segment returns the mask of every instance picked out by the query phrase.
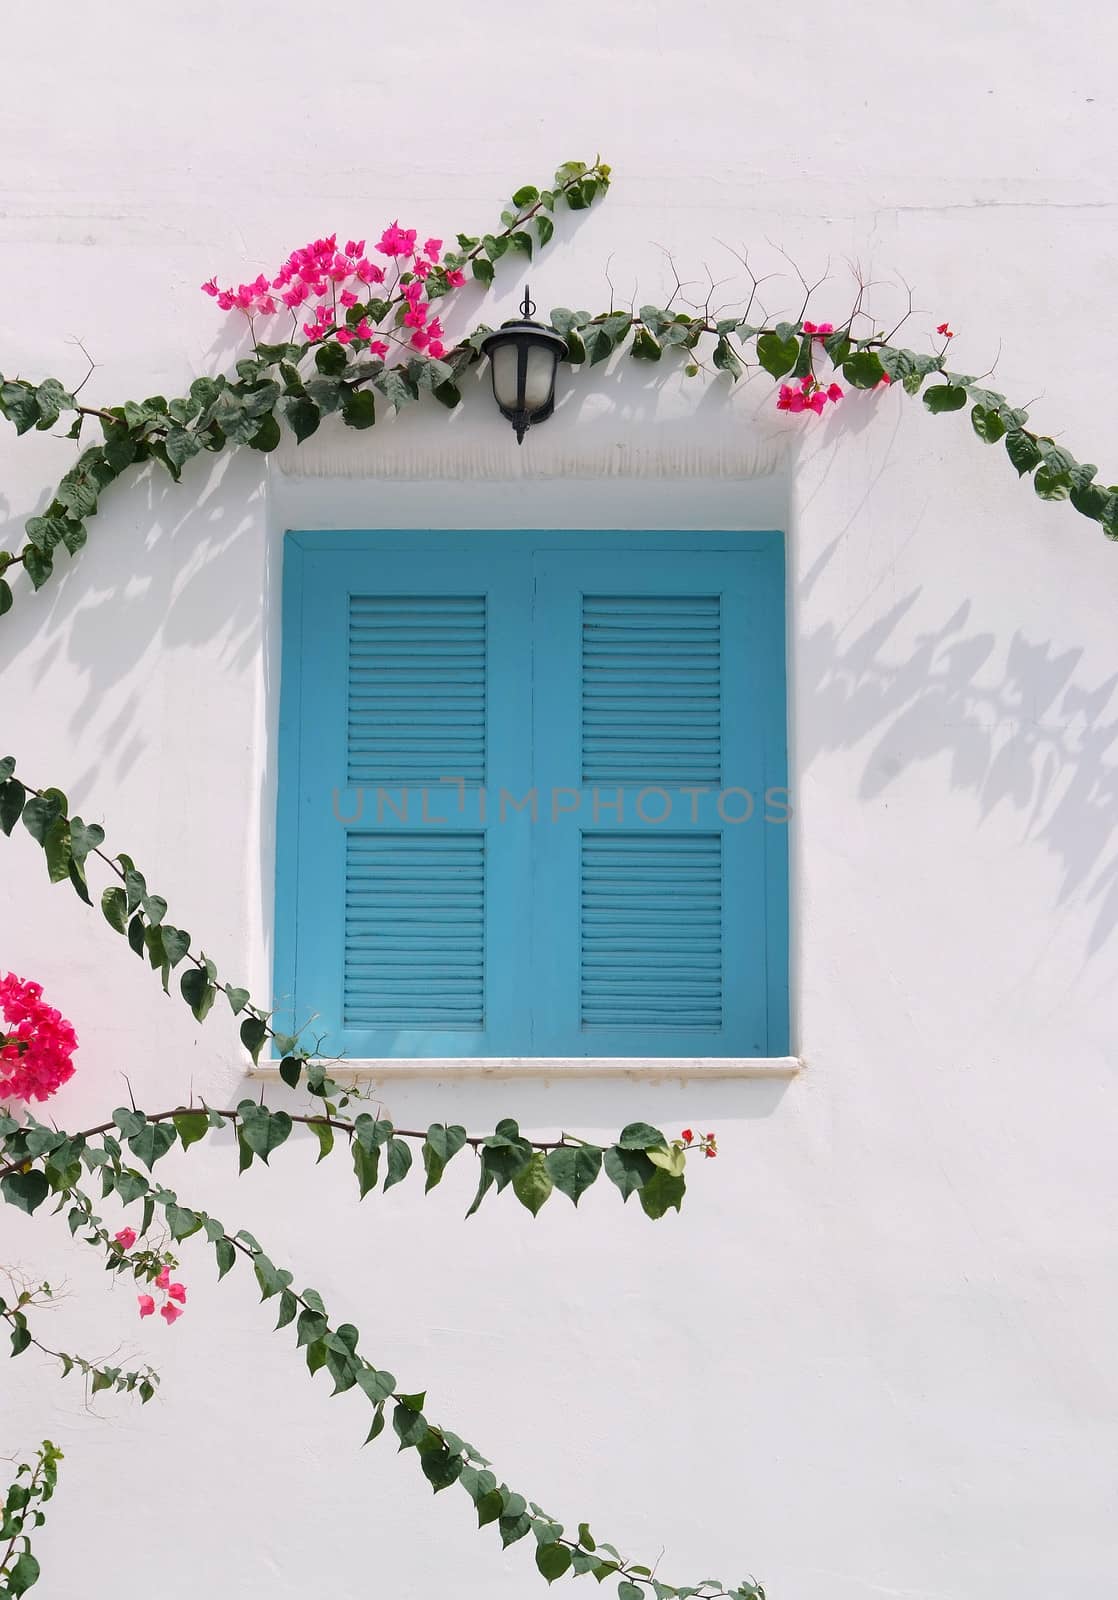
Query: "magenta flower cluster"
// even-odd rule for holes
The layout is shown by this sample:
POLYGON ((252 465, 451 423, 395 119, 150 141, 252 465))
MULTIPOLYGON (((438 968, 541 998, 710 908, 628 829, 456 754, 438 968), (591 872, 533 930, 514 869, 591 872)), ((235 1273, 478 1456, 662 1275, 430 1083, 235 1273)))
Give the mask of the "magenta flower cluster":
MULTIPOLYGON (((220 310, 242 312, 247 318, 276 315, 286 309, 296 319, 303 313, 302 331, 308 340, 317 341, 332 337, 340 343, 367 347, 371 354, 385 356, 390 348, 366 314, 355 321, 346 315, 352 308, 366 304, 373 289, 385 283, 386 269, 368 257, 364 240, 347 240, 343 249, 334 233, 293 251, 272 279, 260 274, 253 282, 221 288, 214 277, 200 287, 215 300, 220 310)), ((403 320, 411 347, 438 358, 445 353, 444 331, 426 296, 425 281, 441 261, 442 239, 428 238, 420 247, 416 230, 402 228, 396 220, 386 228, 372 250, 396 262, 396 277, 391 288, 398 289, 407 308, 403 320)), ((447 287, 460 287, 467 281, 461 269, 441 266, 441 276, 447 287)))
POLYGON ((0 1010, 11 1031, 0 1033, 0 1100, 10 1097, 26 1100, 45 1100, 74 1074, 72 1055, 77 1046, 77 1037, 71 1024, 43 1000, 41 985, 9 973, 0 980, 0 1010))

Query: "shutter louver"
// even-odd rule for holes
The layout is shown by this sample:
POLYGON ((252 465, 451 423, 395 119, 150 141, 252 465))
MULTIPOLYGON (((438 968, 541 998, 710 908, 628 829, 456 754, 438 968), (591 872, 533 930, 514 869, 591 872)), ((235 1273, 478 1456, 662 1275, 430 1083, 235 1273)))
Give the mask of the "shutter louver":
POLYGON ((352 595, 349 599, 347 678, 347 781, 353 785, 399 786, 437 784, 443 776, 463 777, 470 785, 486 781, 486 601, 484 595, 352 595))
POLYGON ((360 1029, 480 1029, 484 1024, 485 901, 485 839, 481 833, 392 832, 350 831, 346 839, 344 974, 342 999, 344 1026, 360 1029))
POLYGON ((586 1030, 600 1027, 718 1029, 722 1024, 722 839, 717 833, 658 834, 613 832, 583 833, 581 848, 581 1024, 586 1030))
POLYGON ((721 777, 721 623, 719 595, 649 594, 624 596, 585 595, 582 602, 582 766, 584 783, 622 785, 718 784, 721 777))

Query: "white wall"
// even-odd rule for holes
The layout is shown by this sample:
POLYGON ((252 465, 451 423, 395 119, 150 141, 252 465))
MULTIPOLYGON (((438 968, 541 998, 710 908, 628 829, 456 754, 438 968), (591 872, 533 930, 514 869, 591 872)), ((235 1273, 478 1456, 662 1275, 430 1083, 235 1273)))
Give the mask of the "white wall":
MULTIPOLYGON (((807 1069, 791 1083, 393 1083, 384 1093, 391 1116, 607 1132, 634 1117, 719 1130, 722 1158, 697 1173, 683 1213, 654 1228, 601 1188, 576 1213, 558 1196, 535 1223, 508 1198, 464 1225, 467 1162, 425 1203, 415 1184, 358 1205, 344 1159, 315 1173, 302 1140, 238 1183, 228 1146, 177 1157, 165 1181, 268 1242, 364 1332, 364 1345, 531 1496, 681 1581, 756 1573, 775 1599, 1109 1597, 1116 1563, 1115 979, 1118 972, 1117 552, 1070 508, 1043 506, 960 417, 934 419, 900 395, 851 397, 827 421, 777 419, 767 379, 740 393, 601 370, 567 380, 564 410, 519 458, 479 387, 458 419, 428 413, 320 455, 321 476, 290 477, 253 455, 193 464, 180 488, 145 479, 113 492, 72 572, 0 623, 0 744, 107 828, 231 976, 266 985, 276 540, 286 520, 334 505, 368 525, 580 520, 748 526, 789 505, 796 1041, 807 1069)), ((717 239, 837 277, 818 314, 845 309, 846 257, 914 283, 925 324, 951 318, 963 371, 998 363, 999 384, 1113 476, 1114 220, 1113 25, 1089 5, 902 3, 850 11, 730 3, 526 9, 507 0, 423 9, 81 6, 69 1, 8 16, 0 114, 0 280, 4 287, 3 370, 81 378, 80 337, 99 364, 86 393, 100 402, 176 391, 232 354, 201 279, 255 274, 322 229, 369 233, 393 216, 440 235, 489 225, 510 188, 599 149, 617 176, 606 204, 561 231, 532 276, 539 304, 603 304, 606 264, 621 294, 657 299, 670 279, 658 246, 671 248, 685 277, 736 270, 717 239)), ((42 1328, 52 1342, 145 1352, 165 1372, 161 1399, 143 1412, 101 1396, 92 1411, 33 1354, 0 1369, 3 1452, 52 1435, 68 1453, 43 1547, 43 1599, 386 1593, 516 1595, 540 1584, 525 1543, 503 1556, 457 1492, 438 1498, 384 1440, 361 1454, 364 1411, 311 1385, 245 1279, 216 1287, 211 1260, 184 1246, 190 1313, 174 1330, 150 1327, 51 1221, 0 1217, 0 1257, 73 1289, 42 1328)), ((0 966, 41 978, 81 1035, 80 1072, 51 1107, 71 1127, 122 1101, 125 1072, 143 1105, 242 1093, 233 1023, 218 1011, 202 1031, 18 839, 2 846, 0 966)), ((66 442, 4 432, 0 535, 11 542, 71 458, 66 442)), ((789 282, 771 285, 770 309, 796 307, 789 282)), ((501 312, 521 286, 502 274, 501 312)))

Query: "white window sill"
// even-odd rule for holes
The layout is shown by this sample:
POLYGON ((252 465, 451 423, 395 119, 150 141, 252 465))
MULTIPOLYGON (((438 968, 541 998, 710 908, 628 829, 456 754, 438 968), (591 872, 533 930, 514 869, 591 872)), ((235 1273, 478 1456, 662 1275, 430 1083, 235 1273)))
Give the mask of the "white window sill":
MULTIPOLYGON (((379 1081, 388 1079, 583 1078, 625 1078, 642 1081, 665 1080, 791 1078, 804 1069, 803 1060, 790 1056, 775 1058, 618 1058, 397 1058, 357 1059, 338 1062, 329 1069, 337 1081, 379 1081)), ((279 1077, 278 1061, 262 1061, 248 1076, 273 1080, 279 1077)))

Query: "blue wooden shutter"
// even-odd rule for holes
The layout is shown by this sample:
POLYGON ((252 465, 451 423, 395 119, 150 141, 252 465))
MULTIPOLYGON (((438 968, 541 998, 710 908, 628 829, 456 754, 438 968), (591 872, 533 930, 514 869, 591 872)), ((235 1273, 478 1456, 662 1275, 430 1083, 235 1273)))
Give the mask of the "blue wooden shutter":
POLYGON ((288 535, 286 554, 277 863, 276 1007, 331 1053, 365 1056, 781 1055, 787 1051, 787 826, 764 820, 766 791, 785 785, 782 543, 777 535, 407 533, 288 535), (748 790, 754 810, 748 822, 739 819, 748 790))
POLYGON ((380 536, 375 555, 355 537, 289 535, 284 662, 285 754, 281 772, 278 997, 328 1052, 358 1057, 496 1055, 514 1053, 528 1033, 529 816, 513 814, 498 829, 483 790, 500 784, 519 794, 530 787, 530 747, 521 734, 530 717, 530 579, 525 555, 495 563, 467 542, 432 558, 421 535, 380 536))
POLYGON ((537 959, 552 977, 537 1000, 535 1049, 545 1055, 766 1055, 787 1051, 786 904, 786 827, 764 820, 766 790, 786 783, 784 761, 783 579, 779 548, 768 542, 736 550, 643 548, 637 535, 631 548, 544 552, 537 558, 535 604, 537 778, 542 790, 569 789, 556 823, 538 841, 535 889, 537 959))

